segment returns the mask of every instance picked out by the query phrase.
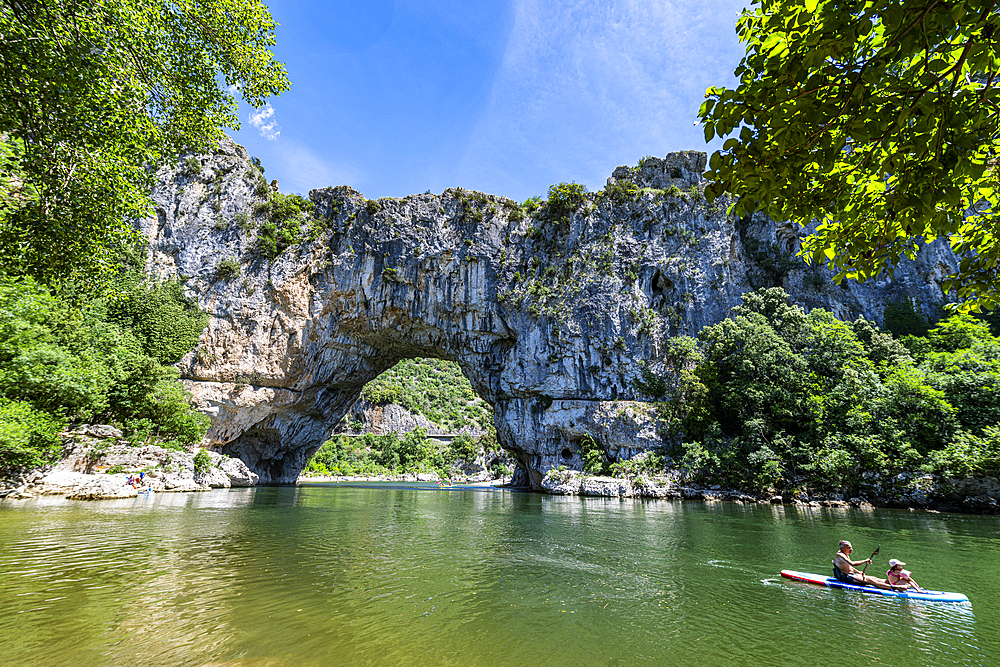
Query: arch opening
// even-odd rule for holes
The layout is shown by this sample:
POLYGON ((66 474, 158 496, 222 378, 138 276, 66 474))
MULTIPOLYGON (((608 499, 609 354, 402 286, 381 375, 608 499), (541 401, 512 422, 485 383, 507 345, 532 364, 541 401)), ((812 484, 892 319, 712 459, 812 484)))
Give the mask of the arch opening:
POLYGON ((390 327, 372 335, 352 363, 336 365, 333 376, 316 381, 300 393, 250 385, 245 391, 258 393, 269 390, 286 400, 271 402, 269 414, 220 447, 223 453, 243 459, 260 476, 260 484, 294 483, 304 468, 323 473, 322 462, 330 474, 398 475, 424 473, 447 477, 459 474, 477 481, 512 475, 519 462, 498 443, 492 404, 498 382, 496 367, 512 343, 495 339, 485 353, 466 360, 446 349, 430 347, 419 340, 430 335, 423 331, 415 344, 390 327), (320 460, 311 463, 319 452, 320 460))

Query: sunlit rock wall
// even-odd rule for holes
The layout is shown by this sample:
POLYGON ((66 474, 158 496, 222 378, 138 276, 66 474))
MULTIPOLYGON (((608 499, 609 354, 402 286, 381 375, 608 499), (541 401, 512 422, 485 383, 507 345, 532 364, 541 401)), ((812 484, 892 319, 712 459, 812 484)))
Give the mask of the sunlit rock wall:
POLYGON ((552 466, 581 467, 580 441, 589 435, 616 460, 665 444, 655 414, 634 386, 640 359, 655 365, 668 336, 692 333, 727 316, 742 294, 757 287, 781 285, 805 308, 824 307, 844 319, 880 319, 886 302, 912 296, 929 309, 944 301, 940 283, 956 262, 945 244, 927 247, 917 261, 898 267, 894 281, 834 285, 827 270, 807 267, 793 256, 799 245, 797 231, 760 217, 738 221, 726 215, 727 201, 706 202, 703 195, 704 153, 686 152, 645 160, 640 168, 618 167, 608 184, 634 183, 642 189, 615 188, 593 195, 565 221, 549 220, 544 207, 531 217, 510 199, 460 190, 370 201, 346 186, 311 191, 316 220, 284 223, 300 240, 270 260, 256 246, 271 188, 243 149, 226 140, 215 155, 198 157, 200 169, 187 164, 160 169, 154 195, 158 214, 140 223, 150 239, 148 269, 160 277, 182 276, 189 294, 212 316, 197 348, 180 362, 181 371, 200 408, 214 417, 206 445, 243 459, 264 483, 291 482, 354 402, 364 384, 405 357, 435 357, 458 361, 477 392, 495 407, 499 443, 514 453, 535 489, 552 466))

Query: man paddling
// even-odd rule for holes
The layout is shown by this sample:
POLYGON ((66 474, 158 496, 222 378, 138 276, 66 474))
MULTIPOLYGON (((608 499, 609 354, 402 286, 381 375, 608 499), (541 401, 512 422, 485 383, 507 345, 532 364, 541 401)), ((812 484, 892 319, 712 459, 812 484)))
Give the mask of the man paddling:
POLYGON ((833 559, 835 579, 850 584, 874 587, 887 590, 894 590, 892 585, 885 580, 867 575, 854 567, 858 565, 871 564, 871 559, 852 561, 849 557, 853 551, 853 547, 849 541, 841 540, 839 544, 839 550, 833 559))

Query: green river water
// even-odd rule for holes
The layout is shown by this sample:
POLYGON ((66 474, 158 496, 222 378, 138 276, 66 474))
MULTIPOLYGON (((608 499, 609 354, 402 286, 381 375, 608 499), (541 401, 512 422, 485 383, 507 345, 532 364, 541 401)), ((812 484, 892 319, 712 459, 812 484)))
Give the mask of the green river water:
POLYGON ((316 484, 157 495, 121 501, 74 502, 55 498, 0 502, 0 665, 86 666, 287 665, 776 665, 1000 665, 1000 518, 915 512, 563 497, 478 489, 437 490, 436 486, 316 484), (889 557, 902 558, 924 587, 967 593, 972 606, 921 603, 794 583, 778 576, 781 568, 826 574, 840 538, 852 539, 859 559, 882 545, 872 572, 884 576, 889 557))

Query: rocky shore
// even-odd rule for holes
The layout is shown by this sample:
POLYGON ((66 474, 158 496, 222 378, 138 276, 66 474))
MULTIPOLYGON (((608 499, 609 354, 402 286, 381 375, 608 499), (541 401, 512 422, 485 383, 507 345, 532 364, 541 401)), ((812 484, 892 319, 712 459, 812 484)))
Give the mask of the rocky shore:
POLYGON ((895 484, 882 486, 879 492, 867 491, 855 496, 831 493, 757 494, 713 485, 706 487, 684 483, 668 477, 639 477, 628 479, 590 475, 572 470, 552 470, 541 482, 542 491, 549 494, 609 497, 629 497, 696 500, 708 502, 729 501, 743 503, 785 504, 821 507, 881 507, 980 514, 1000 514, 1000 479, 986 476, 961 479, 955 479, 925 475, 901 475, 894 479, 895 484))
POLYGON ((125 498, 136 496, 140 493, 163 492, 206 491, 213 488, 248 487, 256 484, 259 478, 240 460, 206 450, 189 451, 165 448, 156 444, 134 445, 124 438, 120 429, 105 425, 85 425, 63 435, 65 447, 61 460, 54 466, 29 473, 15 480, 0 483, 0 498, 23 499, 43 495, 57 495, 80 500, 125 498), (142 480, 129 485, 127 480, 141 476, 142 480))
MULTIPOLYGON (((256 486, 258 478, 243 461, 208 450, 185 451, 154 445, 134 445, 124 438, 120 430, 108 425, 84 425, 64 435, 65 447, 62 459, 55 466, 31 472, 15 480, 0 481, 0 499, 27 499, 42 495, 54 495, 81 500, 127 498, 150 492, 196 492, 219 488, 256 486), (138 478, 142 472, 142 480, 128 485, 129 478, 138 478)), ((668 475, 621 478, 591 475, 575 470, 554 468, 543 478, 539 491, 554 495, 687 500, 752 504, 782 504, 819 507, 881 507, 979 514, 1000 514, 1000 478, 985 476, 957 479, 923 474, 901 474, 890 480, 871 480, 871 485, 853 495, 802 492, 793 494, 754 493, 711 485, 699 486, 668 475)), ((371 476, 299 476, 296 483, 339 482, 442 482, 437 472, 371 476)), ((528 488, 522 474, 493 480, 485 469, 476 468, 452 478, 452 483, 467 486, 504 486, 528 488)))

